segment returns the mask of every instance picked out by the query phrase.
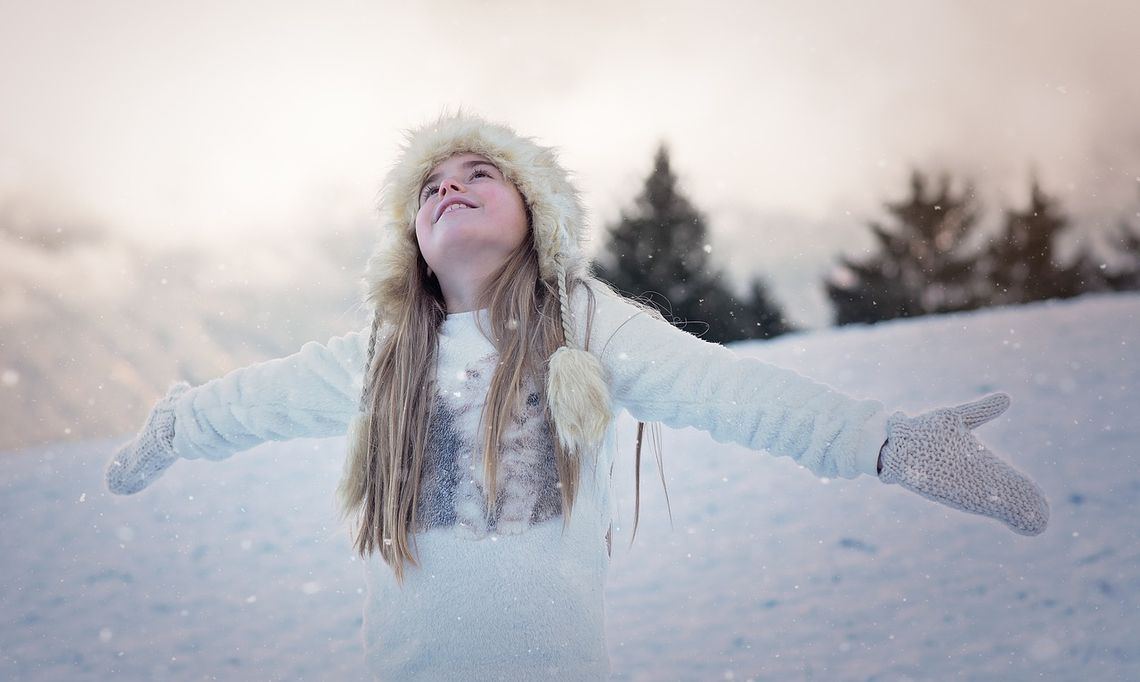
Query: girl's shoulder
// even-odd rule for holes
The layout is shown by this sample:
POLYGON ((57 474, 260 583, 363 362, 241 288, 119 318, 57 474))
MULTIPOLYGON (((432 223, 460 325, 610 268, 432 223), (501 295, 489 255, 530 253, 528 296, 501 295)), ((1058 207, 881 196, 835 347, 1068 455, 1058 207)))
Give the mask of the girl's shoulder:
POLYGON ((624 296, 602 281, 590 277, 582 280, 579 286, 572 288, 571 303, 574 310, 579 343, 599 356, 618 336, 629 336, 625 332, 632 332, 636 335, 666 333, 673 329, 655 308, 642 301, 624 296))

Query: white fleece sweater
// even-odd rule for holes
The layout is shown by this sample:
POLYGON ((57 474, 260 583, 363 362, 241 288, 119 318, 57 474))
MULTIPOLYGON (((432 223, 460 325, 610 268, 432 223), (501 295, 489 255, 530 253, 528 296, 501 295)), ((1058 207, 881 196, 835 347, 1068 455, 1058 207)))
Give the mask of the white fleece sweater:
MULTIPOLYGON (((496 509, 484 509, 479 422, 486 387, 496 360, 494 348, 478 328, 475 312, 449 315, 441 331, 437 373, 437 401, 414 538, 419 567, 410 569, 401 588, 384 562, 374 555, 366 563, 367 596, 364 611, 364 643, 371 676, 387 680, 605 679, 609 670, 603 630, 603 589, 609 561, 605 537, 611 521, 609 472, 615 446, 612 427, 595 459, 583 462, 578 495, 565 531, 549 432, 535 392, 504 439, 496 509)), ((640 420, 704 429, 716 439, 795 458, 817 475, 848 477, 874 472, 879 449, 886 438, 886 413, 878 402, 852 399, 788 370, 737 357, 731 350, 700 340, 606 292, 599 292, 588 347, 604 366, 615 412, 624 409, 640 420)), ((323 344, 308 343, 294 356, 243 368, 188 392, 176 404, 175 448, 182 457, 220 459, 269 439, 342 435, 358 406, 367 333, 352 333, 323 344)), ((585 295, 575 298, 578 326, 584 336, 585 295)))

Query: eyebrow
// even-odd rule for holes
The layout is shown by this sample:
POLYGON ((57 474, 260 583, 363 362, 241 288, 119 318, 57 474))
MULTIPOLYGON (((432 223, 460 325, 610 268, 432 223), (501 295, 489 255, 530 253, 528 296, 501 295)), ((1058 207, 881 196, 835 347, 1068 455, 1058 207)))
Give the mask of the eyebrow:
MULTIPOLYGON (((488 165, 494 168, 498 171, 498 167, 493 163, 489 161, 481 159, 472 159, 462 163, 462 168, 471 168, 478 165, 488 165)), ((424 187, 440 178, 441 173, 434 173, 426 178, 421 185, 421 194, 424 187)))

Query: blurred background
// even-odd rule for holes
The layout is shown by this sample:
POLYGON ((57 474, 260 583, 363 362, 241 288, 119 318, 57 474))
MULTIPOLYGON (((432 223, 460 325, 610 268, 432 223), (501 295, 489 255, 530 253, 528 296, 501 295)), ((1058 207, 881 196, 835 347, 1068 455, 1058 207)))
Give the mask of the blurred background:
POLYGON ((585 2, 563 3, 462 2, 14 2, 0 0, 0 448, 132 433, 171 380, 202 382, 231 369, 356 329, 367 321, 358 301, 358 280, 376 233, 376 193, 406 129, 458 108, 499 120, 558 149, 582 188, 592 217, 591 249, 605 278, 631 293, 656 292, 679 322, 704 320, 695 332, 723 341, 1137 287, 1140 280, 1140 5, 1132 2, 585 2))

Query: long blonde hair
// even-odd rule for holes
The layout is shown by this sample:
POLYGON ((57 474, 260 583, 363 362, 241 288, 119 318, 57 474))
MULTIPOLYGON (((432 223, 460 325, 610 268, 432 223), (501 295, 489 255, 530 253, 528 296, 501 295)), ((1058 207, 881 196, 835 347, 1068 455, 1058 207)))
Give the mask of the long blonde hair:
MULTIPOLYGON (((357 438, 363 439, 348 462, 338 493, 343 516, 358 518, 353 548, 364 558, 377 550, 401 583, 406 565, 417 566, 413 544, 422 473, 431 425, 439 330, 446 315, 441 289, 417 249, 417 265, 395 293, 407 303, 375 349, 375 356, 368 359, 363 404, 368 418, 357 438)), ((494 508, 501 439, 520 404, 520 390, 527 378, 544 379, 548 357, 565 342, 556 284, 542 279, 532 230, 492 279, 480 302, 487 311, 488 334, 501 360, 492 376, 483 413, 483 460, 487 508, 494 508)), ((554 437, 555 462, 560 484, 564 525, 568 522, 579 485, 580 453, 570 451, 554 437)), ((534 381, 542 393, 548 424, 553 423, 545 393, 546 381, 534 381)), ((587 338, 594 305, 588 285, 587 338)), ((571 290, 584 284, 581 276, 567 279, 571 290)))

